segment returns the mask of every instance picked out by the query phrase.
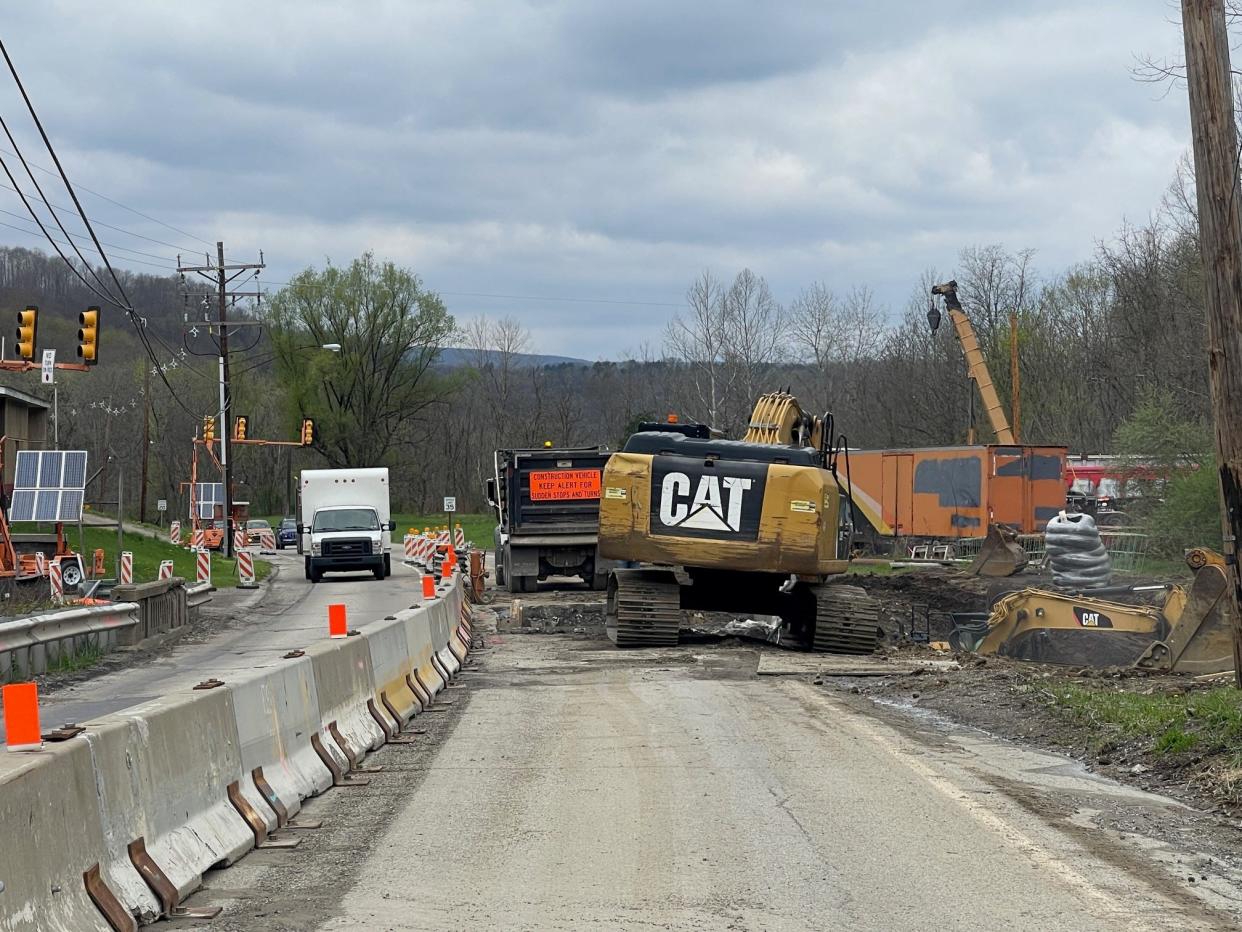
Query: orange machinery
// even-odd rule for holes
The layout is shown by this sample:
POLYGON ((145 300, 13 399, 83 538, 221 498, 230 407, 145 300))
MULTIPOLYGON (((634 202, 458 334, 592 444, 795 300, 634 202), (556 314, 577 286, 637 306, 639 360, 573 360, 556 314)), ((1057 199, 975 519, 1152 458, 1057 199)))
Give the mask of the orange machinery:
POLYGON ((1066 447, 1020 445, 983 445, 849 452, 849 485, 855 507, 877 537, 893 539, 920 538, 947 540, 985 536, 990 524, 1005 524, 1020 533, 1040 533, 1049 519, 1066 507, 1066 447))

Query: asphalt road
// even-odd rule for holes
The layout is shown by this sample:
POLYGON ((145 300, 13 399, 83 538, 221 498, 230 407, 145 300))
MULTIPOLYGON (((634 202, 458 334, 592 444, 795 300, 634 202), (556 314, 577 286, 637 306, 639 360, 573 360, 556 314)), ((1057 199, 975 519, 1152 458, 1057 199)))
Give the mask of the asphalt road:
POLYGON ((253 668, 327 635, 327 604, 344 602, 352 626, 375 620, 417 601, 420 573, 401 564, 399 551, 394 553, 393 574, 382 582, 367 574, 342 574, 327 577, 315 586, 304 580, 302 558, 290 549, 268 557, 280 570, 267 589, 254 593, 224 589, 207 608, 220 627, 196 642, 179 644, 166 654, 41 695, 41 723, 47 728, 63 722, 84 722, 212 677, 228 680, 229 673, 253 668))
POLYGON ((914 718, 811 683, 808 676, 756 677, 753 651, 713 649, 618 652, 594 641, 503 633, 494 637, 446 716, 423 715, 433 732, 374 755, 384 769, 367 788, 326 794, 308 809, 326 824, 295 851, 222 871, 194 901, 226 905, 218 930, 612 929, 1055 930, 1169 930, 1237 928, 1239 880, 1202 851, 1111 828, 1118 822, 1142 826, 1182 819, 1188 811, 1169 800, 1096 778, 1064 758, 914 718))

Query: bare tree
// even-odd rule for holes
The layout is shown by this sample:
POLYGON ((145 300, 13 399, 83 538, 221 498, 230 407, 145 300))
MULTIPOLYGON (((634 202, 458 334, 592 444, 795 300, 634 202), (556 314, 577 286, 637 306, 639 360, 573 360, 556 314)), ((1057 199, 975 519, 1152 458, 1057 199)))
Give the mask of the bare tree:
POLYGON ((674 317, 666 329, 666 346, 671 356, 689 367, 693 374, 695 391, 700 410, 710 425, 718 425, 736 370, 726 364, 730 341, 729 312, 722 285, 710 270, 704 270, 686 292, 687 312, 674 317))

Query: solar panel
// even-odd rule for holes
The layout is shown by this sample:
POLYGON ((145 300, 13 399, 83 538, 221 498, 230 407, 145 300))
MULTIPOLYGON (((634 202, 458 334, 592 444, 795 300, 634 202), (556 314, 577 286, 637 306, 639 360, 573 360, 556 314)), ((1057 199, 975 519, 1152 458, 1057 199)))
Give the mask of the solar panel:
POLYGON ((212 519, 215 515, 215 507, 223 504, 223 483, 197 483, 195 487, 195 502, 199 519, 212 519))
POLYGON ((87 453, 83 451, 28 451, 18 451, 14 489, 8 516, 10 521, 63 522, 80 520, 84 499, 84 489, 86 478, 87 453))

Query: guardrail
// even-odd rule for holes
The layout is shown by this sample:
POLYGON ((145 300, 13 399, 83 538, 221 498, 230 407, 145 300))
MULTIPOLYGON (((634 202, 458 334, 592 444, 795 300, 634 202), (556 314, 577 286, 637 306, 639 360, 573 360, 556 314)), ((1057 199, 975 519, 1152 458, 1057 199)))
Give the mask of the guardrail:
POLYGON ((38 615, 23 619, 0 623, 0 682, 9 682, 45 672, 87 651, 109 652, 117 647, 132 643, 130 631, 139 625, 139 605, 133 602, 119 602, 111 605, 82 607, 38 615))
POLYGON ((130 639, 123 642, 123 646, 130 646, 153 637, 166 634, 187 624, 189 620, 187 589, 182 578, 174 577, 169 579, 128 585, 117 585, 112 590, 112 596, 115 602, 137 603, 138 607, 138 624, 128 632, 130 639))

